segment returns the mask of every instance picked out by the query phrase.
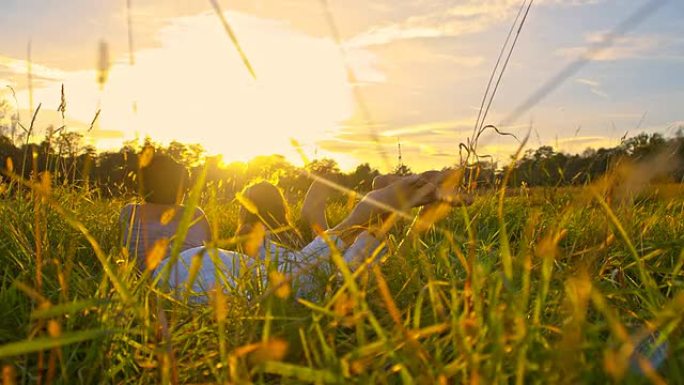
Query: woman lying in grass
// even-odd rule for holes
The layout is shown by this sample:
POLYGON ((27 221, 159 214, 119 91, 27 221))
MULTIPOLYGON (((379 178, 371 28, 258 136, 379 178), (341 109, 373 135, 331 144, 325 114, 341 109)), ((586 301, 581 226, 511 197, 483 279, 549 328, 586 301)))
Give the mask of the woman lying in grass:
POLYGON ((198 302, 207 302, 206 292, 220 285, 228 290, 237 288, 239 282, 248 282, 251 274, 257 274, 257 285, 266 285, 268 276, 280 278, 274 281, 289 280, 297 296, 315 297, 316 276, 326 279, 337 270, 329 257, 339 251, 344 262, 353 269, 365 260, 372 260, 384 253, 384 235, 388 228, 386 218, 404 215, 409 208, 440 201, 444 198, 439 188, 448 173, 433 171, 402 178, 387 186, 370 192, 361 200, 344 220, 330 229, 314 220, 321 217, 325 196, 316 181, 309 190, 303 206, 303 217, 309 221, 318 234, 314 240, 303 247, 304 241, 289 220, 289 209, 280 190, 270 183, 262 182, 247 187, 241 195, 240 200, 243 204, 240 211, 237 235, 240 245, 239 252, 199 247, 183 251, 175 262, 167 258, 154 272, 154 276, 164 280, 163 269, 168 269, 168 287, 190 294, 189 299, 198 302))
MULTIPOLYGON (((141 169, 143 204, 127 204, 120 213, 120 221, 125 249, 129 254, 129 258, 135 259, 137 268, 144 272, 148 266, 147 257, 156 255, 163 257, 168 249, 168 244, 175 236, 178 231, 183 213, 185 208, 181 203, 186 191, 186 184, 189 178, 186 168, 169 157, 164 155, 155 155, 147 166, 141 169), (159 250, 163 251, 160 256, 159 250)), ((183 241, 182 249, 188 249, 203 245, 210 240, 210 227, 202 209, 196 208, 193 216, 193 220, 183 241)), ((150 261, 152 265, 159 261, 150 261)))

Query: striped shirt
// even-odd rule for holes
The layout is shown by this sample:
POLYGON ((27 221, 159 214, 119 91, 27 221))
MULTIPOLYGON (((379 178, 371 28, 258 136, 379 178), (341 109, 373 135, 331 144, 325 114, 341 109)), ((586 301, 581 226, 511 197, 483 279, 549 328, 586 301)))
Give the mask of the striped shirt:
MULTIPOLYGON (((146 203, 142 204, 128 204, 121 211, 119 220, 121 225, 123 245, 129 251, 129 257, 136 261, 136 266, 142 271, 146 269, 146 257, 157 242, 165 240, 169 241, 164 259, 168 257, 173 240, 178 230, 183 212, 185 208, 181 205, 165 205, 146 203)), ((196 207, 192 223, 182 244, 181 250, 188 249, 201 246, 210 239, 210 230, 204 212, 196 207)))

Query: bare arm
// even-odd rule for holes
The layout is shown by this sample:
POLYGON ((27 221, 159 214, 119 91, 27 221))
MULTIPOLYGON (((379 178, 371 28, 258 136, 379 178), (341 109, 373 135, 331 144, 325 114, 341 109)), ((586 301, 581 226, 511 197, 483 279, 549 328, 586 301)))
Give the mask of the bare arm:
POLYGON ((323 182, 315 179, 307 192, 302 205, 301 216, 315 234, 329 229, 325 212, 325 208, 326 202, 333 189, 323 182))
POLYGON ((434 184, 423 175, 413 175, 402 178, 387 186, 370 192, 356 205, 350 214, 330 231, 339 237, 347 244, 351 244, 358 234, 365 230, 367 225, 375 218, 381 215, 394 214, 398 216, 407 216, 406 211, 411 208, 434 201, 436 189, 434 184))

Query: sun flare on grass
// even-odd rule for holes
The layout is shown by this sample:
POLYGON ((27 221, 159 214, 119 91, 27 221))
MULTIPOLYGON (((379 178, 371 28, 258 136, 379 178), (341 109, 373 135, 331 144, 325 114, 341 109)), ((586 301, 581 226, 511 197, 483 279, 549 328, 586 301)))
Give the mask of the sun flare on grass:
MULTIPOLYGON (((316 141, 323 139, 353 113, 353 98, 338 48, 331 39, 310 37, 291 28, 286 23, 258 18, 228 11, 228 17, 240 33, 240 40, 256 73, 256 80, 250 76, 215 16, 209 13, 175 19, 158 33, 159 47, 137 51, 135 66, 130 66, 125 56, 114 61, 109 71, 107 83, 100 90, 94 70, 66 72, 63 79, 46 83, 36 89, 34 99, 48 106, 59 104, 60 86, 63 80, 68 101, 67 115, 76 120, 89 123, 98 109, 102 110, 98 123, 91 136, 99 149, 117 148, 123 140, 148 136, 163 143, 176 140, 188 143, 200 143, 211 153, 222 154, 225 161, 245 160, 260 154, 278 153, 297 163, 300 157, 291 143, 294 138, 308 155, 313 152, 316 141)), ((26 90, 18 98, 27 100, 26 90)))

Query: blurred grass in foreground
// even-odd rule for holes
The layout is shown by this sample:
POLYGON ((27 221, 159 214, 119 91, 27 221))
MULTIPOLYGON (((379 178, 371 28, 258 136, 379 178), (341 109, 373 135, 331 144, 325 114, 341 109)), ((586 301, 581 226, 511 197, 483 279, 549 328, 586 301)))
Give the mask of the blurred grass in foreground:
MULTIPOLYGON (((98 199, 96 191, 52 190, 46 195, 33 191, 3 192, 0 199, 0 356, 5 383, 309 383, 401 383, 405 384, 490 383, 659 383, 684 381, 684 364, 681 311, 684 306, 684 185, 654 185, 627 199, 612 200, 610 191, 598 183, 589 187, 520 189, 505 198, 501 218, 496 193, 482 193, 471 207, 456 210, 425 233, 410 232, 408 223, 397 226, 390 237, 394 248, 378 269, 347 272, 338 278, 318 282, 325 300, 316 304, 276 295, 256 296, 260 302, 241 294, 217 295, 211 306, 193 307, 173 299, 138 277, 119 245, 118 213, 125 201, 98 199), (666 342, 667 360, 657 370, 632 351, 650 337, 654 346, 666 342), (117 289, 97 258, 83 228, 96 240, 121 287, 117 289), (505 277, 501 254, 508 253, 513 261, 511 279, 505 277), (500 242, 501 223, 505 223, 508 242, 500 242), (42 269, 36 269, 36 249, 41 251, 42 269)), ((220 206, 207 198, 203 205, 221 240, 232 238, 236 220, 236 206, 220 206)), ((342 202, 330 205, 328 214, 333 222, 345 216, 347 204, 342 202)), ((255 282, 238 282, 246 287, 259 287, 255 282)), ((648 345, 642 345, 639 352, 649 356, 648 345)))

